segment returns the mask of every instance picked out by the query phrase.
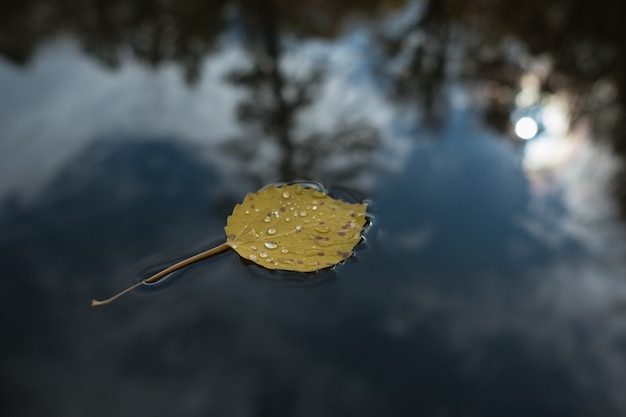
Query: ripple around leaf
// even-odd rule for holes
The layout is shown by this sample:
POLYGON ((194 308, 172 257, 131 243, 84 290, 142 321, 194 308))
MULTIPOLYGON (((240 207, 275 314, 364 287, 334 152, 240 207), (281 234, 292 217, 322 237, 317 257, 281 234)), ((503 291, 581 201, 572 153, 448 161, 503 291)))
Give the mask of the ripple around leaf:
POLYGON ((210 249, 185 259, 135 284, 105 300, 92 300, 92 306, 106 305, 143 284, 157 282, 177 270, 231 248, 241 256, 266 268, 290 271, 309 272, 333 266, 351 256, 353 248, 361 240, 361 233, 366 223, 366 203, 350 203, 332 198, 320 189, 303 187, 299 184, 288 185, 272 186, 247 195, 242 203, 235 206, 232 214, 228 217, 225 229, 227 241, 210 249))
POLYGON ((278 269, 294 271, 308 272, 333 266, 351 256, 353 248, 361 240, 361 233, 366 222, 366 203, 350 203, 332 198, 318 189, 305 188, 298 184, 291 185, 272 186, 247 195, 242 203, 237 205, 229 217, 225 228, 228 244, 241 256, 269 269, 278 269))

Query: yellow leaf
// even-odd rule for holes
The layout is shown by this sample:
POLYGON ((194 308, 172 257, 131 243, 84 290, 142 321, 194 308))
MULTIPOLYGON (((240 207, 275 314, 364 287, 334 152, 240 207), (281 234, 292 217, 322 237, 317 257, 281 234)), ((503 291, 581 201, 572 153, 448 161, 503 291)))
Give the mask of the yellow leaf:
POLYGON ((361 240, 361 233, 366 221, 366 204, 354 204, 331 198, 328 194, 309 188, 304 188, 297 184, 277 187, 273 185, 254 193, 249 193, 228 218, 225 229, 228 244, 241 256, 266 268, 307 272, 333 266, 351 256, 353 248, 361 240))
POLYGON ((366 204, 350 203, 335 199, 318 190, 294 184, 281 186, 272 186, 247 195, 242 203, 235 206, 232 214, 228 217, 225 229, 227 239, 224 243, 185 259, 137 283, 105 300, 92 300, 92 306, 106 305, 143 284, 157 282, 174 271, 232 248, 241 256, 266 268, 308 272, 330 267, 350 257, 354 247, 360 240, 362 231, 366 221, 366 204))

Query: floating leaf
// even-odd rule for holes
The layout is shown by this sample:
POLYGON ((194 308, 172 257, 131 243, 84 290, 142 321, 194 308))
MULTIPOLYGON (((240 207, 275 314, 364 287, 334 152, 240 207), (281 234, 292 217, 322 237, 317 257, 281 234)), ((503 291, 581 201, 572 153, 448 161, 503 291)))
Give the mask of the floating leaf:
POLYGON ((353 247, 359 242, 365 221, 366 205, 349 203, 331 198, 325 193, 296 184, 279 187, 273 186, 247 195, 242 203, 237 205, 228 219, 225 229, 228 244, 242 257, 270 269, 308 272, 332 266, 351 256, 353 247))
POLYGON ((145 283, 154 283, 171 273, 183 267, 214 255, 229 248, 233 249, 242 257, 269 269, 308 272, 330 267, 350 257, 354 247, 361 240, 361 233, 366 221, 366 204, 350 203, 335 199, 316 189, 302 187, 298 184, 279 186, 272 186, 247 195, 241 204, 237 204, 228 219, 225 229, 227 239, 225 243, 181 261, 146 279, 141 281, 105 301, 92 300, 92 306, 107 304, 119 297, 145 283))

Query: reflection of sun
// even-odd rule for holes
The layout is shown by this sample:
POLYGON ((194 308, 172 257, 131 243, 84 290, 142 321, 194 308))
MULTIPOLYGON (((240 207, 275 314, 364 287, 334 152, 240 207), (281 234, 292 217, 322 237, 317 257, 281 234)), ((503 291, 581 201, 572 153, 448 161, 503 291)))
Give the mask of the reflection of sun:
POLYGON ((522 139, 532 139, 538 132, 538 125, 534 119, 530 117, 523 117, 518 120, 515 124, 514 130, 516 135, 522 139))
MULTIPOLYGON (((570 114, 567 97, 563 95, 551 95, 533 103, 533 113, 520 118, 515 122, 514 129, 515 134, 521 139, 526 140, 523 150, 523 167, 537 191, 552 186, 554 181, 559 182, 561 176, 580 150, 583 139, 588 134, 587 129, 570 129, 570 114)), ((524 89, 535 89, 535 85, 522 85, 522 90, 518 93, 518 97, 531 95, 524 89)))
POLYGON ((536 119, 532 119, 540 129, 533 138, 525 141, 523 151, 523 167, 536 195, 544 195, 555 191, 561 193, 570 211, 587 220, 610 215, 613 204, 607 191, 609 183, 614 175, 618 162, 607 146, 598 140, 593 140, 589 120, 582 118, 572 125, 568 103, 572 100, 563 94, 556 94, 543 99, 536 114, 536 119))
MULTIPOLYGON (((538 116, 542 125, 542 131, 538 136, 536 130, 533 136, 535 138, 527 142, 524 151, 524 167, 527 171, 544 170, 557 170, 567 163, 576 147, 579 142, 576 138, 576 132, 570 132, 569 125, 569 110, 563 98, 550 97, 541 107, 538 116)), ((538 126, 537 122, 531 119, 537 130, 538 126)))

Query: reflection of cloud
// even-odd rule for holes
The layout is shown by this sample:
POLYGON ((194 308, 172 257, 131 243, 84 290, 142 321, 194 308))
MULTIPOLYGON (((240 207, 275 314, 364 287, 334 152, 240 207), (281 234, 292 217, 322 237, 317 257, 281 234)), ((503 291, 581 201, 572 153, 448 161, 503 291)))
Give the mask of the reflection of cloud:
MULTIPOLYGON (((0 84, 7 93, 0 96, 0 197, 16 191, 21 195, 34 195, 70 159, 94 139, 140 136, 170 137, 197 145, 199 150, 231 174, 239 169, 218 156, 213 146, 241 133, 233 112, 242 92, 224 81, 224 75, 233 68, 240 67, 244 61, 242 50, 233 45, 212 56, 197 84, 192 89, 184 83, 173 64, 149 70, 130 60, 114 73, 102 69, 80 53, 71 41, 59 41, 41 50, 27 71, 19 72, 9 65, 0 63, 0 84)), ((307 43, 286 53, 284 65, 295 73, 304 73, 319 64, 320 57, 327 57, 326 80, 317 93, 318 100, 301 118, 301 134, 312 131, 326 133, 363 120, 381 133, 385 145, 373 155, 373 163, 379 162, 381 166, 400 166, 405 147, 393 131, 393 114, 389 105, 377 94, 363 61, 367 47, 348 36, 333 43, 307 43)))
MULTIPOLYGON (((442 142, 432 143, 432 150, 421 148, 412 156, 404 174, 379 203, 377 225, 381 230, 378 244, 389 250, 387 264, 404 272, 402 277, 387 278, 385 266, 379 269, 393 300, 378 321, 381 330, 402 344, 416 344, 422 340, 453 352, 449 354, 455 370, 474 382, 488 380, 489 394, 479 389, 475 396, 490 401, 502 391, 512 401, 531 398, 537 408, 554 406, 567 415, 576 415, 587 406, 591 412, 581 414, 623 415, 626 409, 622 391, 626 383, 626 356, 623 349, 623 338, 626 322, 620 308, 626 299, 623 255, 626 249, 624 232, 612 202, 608 187, 614 158, 601 145, 585 142, 558 168, 556 186, 543 193, 527 193, 522 169, 513 170, 513 150, 500 143, 478 140, 465 153, 459 140, 453 148, 442 142), (433 225, 426 244, 412 248, 413 242, 422 242, 423 224, 433 225), (428 165, 432 155, 441 158, 444 170, 428 165), (571 409, 561 401, 575 397, 571 409), (507 151, 509 156, 498 153, 496 149, 507 151)), ((468 131, 462 123, 449 133, 454 138, 457 131, 468 131)))
POLYGON ((0 95, 0 122, 0 197, 11 191, 29 195, 41 188, 64 164, 92 141, 98 139, 137 136, 168 136, 206 145, 237 130, 231 113, 237 95, 223 85, 221 79, 223 67, 231 65, 239 59, 237 51, 232 49, 219 55, 205 73, 202 81, 193 90, 187 87, 173 66, 164 66, 160 69, 149 71, 135 63, 128 63, 113 74, 104 70, 76 51, 76 46, 72 42, 62 41, 43 49, 27 72, 19 72, 9 66, 0 64, 0 84, 3 90, 11 93, 0 95))
POLYGON ((268 35, 269 42, 262 48, 248 46, 250 62, 247 68, 232 71, 228 79, 247 94, 238 107, 238 115, 242 124, 249 126, 249 132, 228 142, 226 149, 239 162, 235 169, 265 184, 280 178, 308 178, 363 189, 370 185, 379 172, 393 166, 402 166, 405 153, 400 151, 403 142, 392 126, 396 120, 390 104, 382 97, 374 79, 368 55, 372 40, 359 31, 354 31, 336 41, 287 43, 284 48, 278 48, 276 39, 268 35), (269 60, 273 65, 258 65, 269 60))
MULTIPOLYGON (((563 392, 578 392, 578 404, 588 404, 591 409, 606 408, 606 415, 621 415, 626 409, 622 390, 626 383, 626 358, 621 343, 626 326, 622 314, 611 314, 610 310, 615 303, 626 298, 626 286, 621 278, 622 264, 605 265, 602 261, 591 265, 587 259, 579 263, 565 258, 543 268, 525 269, 514 280, 528 283, 519 288, 519 293, 512 293, 509 286, 501 281, 512 277, 482 277, 490 283, 461 293, 449 292, 438 286, 428 288, 417 284, 414 289, 404 288, 386 318, 379 323, 390 336, 407 341, 422 337, 427 329, 437 325, 441 345, 453 350, 464 359, 458 365, 463 372, 475 378, 482 378, 490 374, 498 375, 515 360, 521 363, 531 363, 538 369, 521 372, 527 375, 554 367, 565 373, 565 378, 571 386, 563 392), (518 347, 508 354, 514 356, 503 360, 498 345, 507 341, 518 347)), ((467 279, 474 281, 479 271, 467 271, 467 279)), ((510 374, 502 379, 512 381, 521 375, 510 374)), ((520 394, 528 391, 530 387, 522 387, 520 394)), ((422 281, 430 281, 427 277, 422 276, 422 281)))
MULTIPOLYGON (((559 239, 558 235, 576 236, 590 248, 605 248, 607 238, 614 239, 621 234, 621 228, 611 227, 609 223, 618 221, 618 208, 611 192, 611 185, 621 163, 605 144, 568 135, 563 137, 544 136, 527 143, 524 158, 524 165, 534 189, 536 206, 547 212, 551 210, 548 202, 558 198, 563 205, 562 212, 552 214, 554 222, 561 229, 545 240, 559 239)), ((546 234, 545 230, 537 230, 537 233, 546 234)), ((611 247, 612 250, 621 250, 622 248, 611 247)), ((545 228, 539 224, 538 229, 545 228)))
POLYGON ((302 67, 309 67, 322 60, 328 76, 318 92, 318 98, 302 118, 302 128, 304 133, 320 131, 331 132, 335 127, 338 119, 347 124, 364 120, 374 127, 381 129, 386 128, 395 111, 381 95, 376 86, 368 59, 372 41, 359 31, 348 35, 336 42, 308 42, 286 56, 285 68, 302 71, 302 67), (328 114, 336 117, 328 118, 328 114))
POLYGON ((407 251, 416 251, 421 249, 430 243, 433 233, 433 228, 426 225, 394 232, 392 235, 388 236, 384 233, 380 238, 382 243, 384 243, 398 250, 407 251))
MULTIPOLYGON (((337 127, 355 125, 364 122, 381 133, 382 144, 371 157, 371 166, 383 166, 390 170, 400 170, 406 162, 410 140, 397 132, 395 126, 398 122, 397 109, 385 98, 375 77, 370 56, 374 41, 364 33, 357 30, 332 43, 313 42, 306 44, 288 58, 285 66, 289 67, 297 63, 307 62, 311 65, 324 58, 326 77, 318 93, 318 98, 301 118, 303 134, 317 132, 331 134, 337 127)), ((360 186, 367 189, 373 185, 373 178, 362 178, 360 186)))

